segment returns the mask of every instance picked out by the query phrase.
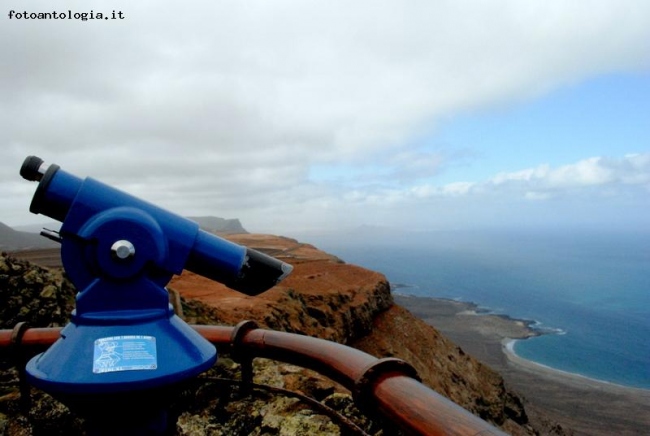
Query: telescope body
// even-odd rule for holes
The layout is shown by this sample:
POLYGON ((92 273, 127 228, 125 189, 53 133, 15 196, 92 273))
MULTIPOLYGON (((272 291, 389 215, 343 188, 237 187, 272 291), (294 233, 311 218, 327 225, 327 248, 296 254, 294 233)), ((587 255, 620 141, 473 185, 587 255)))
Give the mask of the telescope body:
POLYGON ((39 182, 30 206, 30 212, 45 215, 62 222, 59 234, 63 267, 78 291, 70 323, 61 331, 61 337, 45 352, 31 359, 26 366, 27 377, 31 384, 51 394, 92 421, 102 421, 99 426, 112 426, 107 416, 127 416, 138 421, 146 429, 159 420, 160 414, 180 383, 210 368, 217 359, 216 348, 174 314, 165 286, 173 276, 187 269, 249 295, 256 295, 269 289, 290 273, 292 267, 276 259, 201 230, 198 224, 91 178, 82 179, 64 171, 57 165, 47 165, 39 158, 30 155, 24 162, 20 172, 25 179, 39 182))
MULTIPOLYGON (((123 226, 146 226, 155 240, 142 242, 155 245, 155 250, 146 253, 156 258, 148 259, 167 279, 166 284, 173 274, 180 274, 184 268, 226 285, 248 295, 256 295, 267 290, 279 282, 291 272, 291 266, 263 253, 241 246, 199 229, 199 224, 90 178, 81 179, 64 171, 57 165, 45 165, 41 159, 32 156, 27 158, 20 172, 24 178, 40 182, 30 206, 30 212, 46 215, 63 223, 60 231, 62 236, 88 238, 90 233, 99 238, 103 237, 102 233, 123 226)), ((72 261, 62 249, 64 266, 69 274, 81 274, 84 269, 65 265, 66 261, 72 261)), ((104 262, 100 267, 114 270, 114 262, 104 262)), ((143 262, 142 255, 135 255, 143 262)), ((78 277, 85 282, 87 277, 78 277)))

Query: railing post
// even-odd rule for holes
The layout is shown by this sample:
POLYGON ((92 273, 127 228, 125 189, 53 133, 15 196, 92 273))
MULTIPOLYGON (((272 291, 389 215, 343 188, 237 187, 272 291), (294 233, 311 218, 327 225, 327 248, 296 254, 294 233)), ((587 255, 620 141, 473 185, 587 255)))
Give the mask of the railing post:
POLYGON ((249 332, 258 328, 258 324, 253 321, 247 320, 241 322, 236 325, 232 332, 230 339, 231 355, 234 361, 240 364, 242 385, 242 395, 244 396, 249 394, 252 388, 253 378, 253 357, 251 354, 243 344, 244 336, 249 332))
POLYGON ((26 369, 27 358, 21 345, 23 337, 29 326, 27 322, 18 322, 12 331, 10 341, 11 354, 14 359, 16 367, 18 372, 19 378, 20 406, 23 413, 27 414, 31 407, 31 388, 27 380, 26 369))

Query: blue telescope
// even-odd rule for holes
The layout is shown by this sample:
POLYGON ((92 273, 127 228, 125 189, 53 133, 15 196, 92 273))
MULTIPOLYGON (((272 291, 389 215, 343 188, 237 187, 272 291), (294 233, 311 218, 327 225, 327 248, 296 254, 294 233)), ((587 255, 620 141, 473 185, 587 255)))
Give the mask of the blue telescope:
POLYGON ((60 241, 63 266, 78 292, 70 323, 62 330, 61 337, 54 345, 28 362, 26 370, 30 383, 51 394, 101 428, 113 425, 115 416, 141 423, 144 429, 160 424, 161 411, 177 384, 210 368, 217 359, 216 349, 173 313, 165 286, 173 276, 187 269, 248 295, 256 295, 274 286, 291 272, 292 266, 257 251, 238 245, 199 229, 198 224, 90 178, 81 179, 34 156, 28 156, 19 171, 25 179, 39 182, 30 207, 30 212, 46 215, 63 223, 55 238, 60 241))

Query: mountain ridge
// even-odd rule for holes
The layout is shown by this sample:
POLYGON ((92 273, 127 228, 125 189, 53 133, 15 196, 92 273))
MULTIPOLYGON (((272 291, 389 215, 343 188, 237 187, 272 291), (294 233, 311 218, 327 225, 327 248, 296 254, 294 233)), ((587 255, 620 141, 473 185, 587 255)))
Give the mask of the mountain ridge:
POLYGON ((200 228, 211 233, 227 234, 242 233, 249 233, 242 225, 239 219, 235 218, 233 219, 228 219, 212 216, 199 216, 197 217, 186 217, 189 219, 199 224, 200 228))
POLYGON ((0 251, 10 252, 15 251, 53 248, 58 247, 59 244, 35 233, 20 231, 16 230, 11 227, 0 222, 0 251))

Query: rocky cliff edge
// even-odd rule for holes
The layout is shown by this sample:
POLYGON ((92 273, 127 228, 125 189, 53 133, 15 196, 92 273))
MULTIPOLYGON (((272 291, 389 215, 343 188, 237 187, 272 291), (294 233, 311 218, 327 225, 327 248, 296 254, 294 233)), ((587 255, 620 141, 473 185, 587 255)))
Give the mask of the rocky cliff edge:
MULTIPOLYGON (((313 336, 353 346, 378 357, 397 357, 408 361, 416 368, 424 383, 463 407, 514 435, 540 434, 529 423, 521 399, 506 389, 499 375, 467 354, 433 328, 393 303, 389 284, 382 274, 349 264, 312 246, 287 238, 264 235, 240 234, 228 235, 229 239, 267 253, 292 264, 295 270, 284 282, 260 296, 248 297, 187 271, 172 280, 168 287, 178 310, 189 323, 233 325, 243 320, 255 320, 261 327, 313 336)), ((244 400, 235 394, 210 396, 205 385, 187 392, 172 411, 176 420, 175 434, 184 435, 206 434, 282 434, 290 435, 314 434, 331 435, 346 433, 344 426, 332 424, 330 420, 298 398, 266 393, 244 400)), ((4 329, 19 321, 29 321, 32 326, 61 325, 72 303, 73 289, 60 272, 40 268, 3 254, 0 264, 0 282, 3 297, 1 319, 4 329)), ((289 365, 255 359, 255 382, 309 395, 350 419, 367 434, 394 434, 358 413, 346 390, 316 373, 289 365)), ((34 434, 45 429, 75 434, 83 427, 65 408, 41 393, 32 393, 37 398, 30 412, 20 411, 16 403, 15 372, 2 374, 6 387, 0 400, 0 434, 34 434)), ((239 377, 239 367, 223 354, 215 370, 220 377, 239 377)))
POLYGON ((169 285, 187 299, 198 300, 214 308, 223 322, 232 325, 244 319, 251 319, 268 328, 303 334, 340 342, 362 350, 377 357, 398 357, 411 363, 417 370, 424 383, 480 417, 513 434, 537 434, 530 425, 521 399, 507 389, 500 375, 467 354, 435 329, 393 302, 388 281, 382 274, 349 264, 310 245, 292 239, 266 235, 228 235, 233 241, 267 253, 293 265, 294 269, 291 275, 276 287, 257 297, 244 296, 221 285, 186 271, 169 285))

